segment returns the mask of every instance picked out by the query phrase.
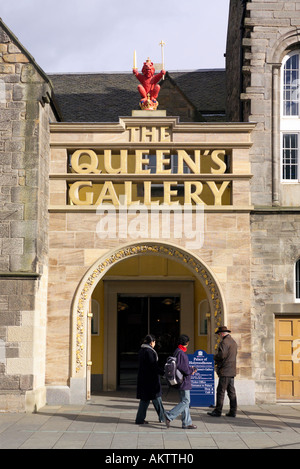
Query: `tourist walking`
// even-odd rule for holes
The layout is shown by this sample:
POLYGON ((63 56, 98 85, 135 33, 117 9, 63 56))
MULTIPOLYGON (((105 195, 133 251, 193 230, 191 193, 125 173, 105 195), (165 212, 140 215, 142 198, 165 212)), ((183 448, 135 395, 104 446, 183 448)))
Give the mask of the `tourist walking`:
POLYGON ((182 426, 183 429, 195 429, 198 427, 192 424, 192 421, 189 408, 190 404, 190 391, 192 387, 191 382, 191 377, 197 370, 193 367, 189 366, 189 362, 188 357, 186 354, 187 348, 189 344, 189 337, 184 334, 180 336, 178 343, 178 347, 174 353, 177 358, 177 368, 183 375, 183 379, 182 383, 178 385, 178 389, 179 393, 180 401, 174 408, 169 411, 165 411, 165 422, 168 428, 170 427, 171 421, 181 414, 182 426))
POLYGON ((161 397, 162 393, 160 378, 163 372, 158 365, 158 357, 157 353, 154 349, 156 341, 155 337, 149 333, 145 338, 138 353, 139 365, 137 380, 137 397, 140 401, 136 417, 135 424, 144 424, 149 423, 145 420, 147 411, 150 401, 152 401, 159 418, 159 422, 164 422, 164 410, 161 397))

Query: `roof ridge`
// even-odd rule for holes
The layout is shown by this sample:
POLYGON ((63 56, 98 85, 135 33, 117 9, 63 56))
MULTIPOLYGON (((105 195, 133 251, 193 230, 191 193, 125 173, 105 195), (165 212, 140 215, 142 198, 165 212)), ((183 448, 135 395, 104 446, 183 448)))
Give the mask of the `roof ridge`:
MULTIPOLYGON (((98 72, 47 72, 48 77, 49 76, 56 75, 68 75, 72 76, 77 75, 106 75, 113 74, 111 75, 126 74, 132 74, 132 71, 100 71, 98 72)), ((198 69, 176 70, 167 70, 169 74, 172 73, 192 73, 213 72, 225 72, 225 68, 218 68, 214 69, 198 69)))

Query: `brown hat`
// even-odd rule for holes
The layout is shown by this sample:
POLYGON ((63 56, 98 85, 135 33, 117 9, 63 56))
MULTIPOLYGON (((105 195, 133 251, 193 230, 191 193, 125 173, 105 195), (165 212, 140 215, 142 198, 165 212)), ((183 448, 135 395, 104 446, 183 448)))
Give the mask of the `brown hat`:
POLYGON ((220 326, 216 332, 216 334, 218 334, 222 332, 226 332, 230 333, 231 331, 226 328, 228 327, 224 326, 220 326))

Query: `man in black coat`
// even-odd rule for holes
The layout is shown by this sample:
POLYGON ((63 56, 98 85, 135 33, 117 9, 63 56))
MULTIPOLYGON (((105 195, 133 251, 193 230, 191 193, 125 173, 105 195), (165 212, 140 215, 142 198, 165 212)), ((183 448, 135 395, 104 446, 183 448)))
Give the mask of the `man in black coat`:
POLYGON ((213 417, 221 417, 225 393, 227 391, 230 404, 230 411, 225 416, 236 417, 237 403, 236 393, 234 385, 234 378, 236 375, 236 367, 237 345, 233 338, 230 336, 230 332, 225 325, 218 328, 216 333, 221 335, 222 339, 219 345, 217 353, 214 357, 215 362, 219 379, 217 390, 217 400, 215 409, 207 414, 213 417))
POLYGON ((140 401, 135 423, 138 424, 144 424, 148 422, 145 420, 147 411, 150 401, 152 401, 159 418, 159 422, 164 422, 164 410, 161 397, 162 392, 159 374, 163 374, 163 371, 159 369, 158 362, 158 355, 154 349, 156 340, 154 336, 149 334, 145 338, 138 355, 139 361, 139 366, 137 380, 137 397, 140 401))

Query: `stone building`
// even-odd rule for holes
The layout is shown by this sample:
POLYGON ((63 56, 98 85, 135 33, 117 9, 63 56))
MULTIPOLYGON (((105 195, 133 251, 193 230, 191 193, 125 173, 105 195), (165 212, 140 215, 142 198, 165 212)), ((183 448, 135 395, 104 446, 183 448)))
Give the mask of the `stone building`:
POLYGON ((300 205, 299 180, 299 149, 298 142, 300 125, 299 100, 300 4, 296 1, 280 1, 273 2, 254 0, 250 2, 231 1, 227 45, 227 120, 239 120, 257 123, 252 134, 253 146, 250 152, 252 178, 251 183, 251 198, 254 209, 251 213, 251 314, 252 374, 256 384, 256 400, 291 399, 299 399, 299 337, 300 333, 299 308, 299 211, 300 205), (237 37, 235 32, 239 24, 241 29, 240 47, 236 45, 237 37), (236 88, 233 83, 240 83, 236 88))
POLYGON ((278 399, 300 400, 300 294, 299 139, 300 7, 298 1, 231 0, 230 5, 226 51, 226 70, 169 71, 161 85, 158 111, 138 111, 137 79, 130 73, 47 75, 4 23, 0 23, 0 177, 1 185, 0 300, 0 410, 32 411, 47 403, 78 403, 90 398, 91 394, 134 384, 137 351, 142 337, 149 331, 158 335, 161 359, 171 352, 179 332, 189 333, 192 351, 201 349, 213 354, 217 341, 215 329, 226 323, 239 345, 237 384, 239 403, 274 402, 278 399))

